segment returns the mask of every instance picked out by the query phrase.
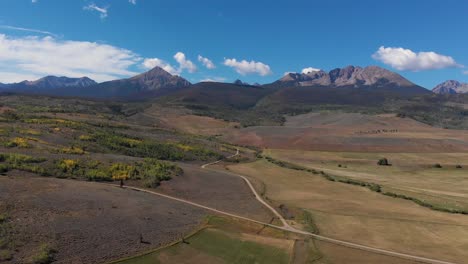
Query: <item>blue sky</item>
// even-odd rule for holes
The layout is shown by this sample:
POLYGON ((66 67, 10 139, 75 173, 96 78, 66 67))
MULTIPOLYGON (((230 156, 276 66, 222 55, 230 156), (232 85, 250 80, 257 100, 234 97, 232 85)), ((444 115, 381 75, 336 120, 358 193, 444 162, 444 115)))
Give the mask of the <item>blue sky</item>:
POLYGON ((448 78, 468 82, 468 51, 468 2, 451 0, 441 1, 398 0, 388 1, 310 1, 276 1, 244 0, 230 1, 208 0, 173 0, 169 1, 147 0, 34 0, 1 0, 0 5, 0 82, 8 82, 34 78, 48 75, 89 76, 100 81, 130 76, 157 65, 182 76, 193 82, 210 79, 231 82, 238 78, 248 82, 267 83, 278 79, 286 72, 299 72, 308 67, 326 70, 349 65, 378 65, 396 71, 416 83, 429 89, 448 78))

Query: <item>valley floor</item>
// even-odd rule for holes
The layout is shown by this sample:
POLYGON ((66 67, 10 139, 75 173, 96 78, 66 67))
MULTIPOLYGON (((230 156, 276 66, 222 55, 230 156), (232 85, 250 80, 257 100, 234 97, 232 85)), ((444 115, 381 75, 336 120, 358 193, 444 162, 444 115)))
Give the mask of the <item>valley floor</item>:
POLYGON ((301 228, 314 230, 322 235, 370 246, 399 252, 458 263, 462 263, 468 257, 466 249, 468 245, 468 218, 464 215, 444 213, 422 207, 412 202, 385 196, 362 187, 336 182, 329 181, 318 175, 304 171, 298 171, 280 167, 265 160, 261 160, 257 162, 228 166, 228 170, 248 176, 264 191, 264 196, 283 211, 287 210, 291 223, 301 228), (304 214, 309 220, 304 222, 304 214))
POLYGON ((0 261, 7 263, 105 263, 115 261, 123 264, 172 263, 414 263, 410 261, 322 241, 270 225, 281 226, 281 220, 259 198, 263 199, 283 217, 291 227, 332 238, 381 249, 455 263, 464 263, 468 258, 468 135, 466 131, 435 128, 410 119, 387 114, 380 115, 334 112, 311 113, 287 118, 283 126, 262 126, 242 127, 240 123, 196 115, 188 109, 165 107, 156 103, 143 107, 139 105, 84 101, 74 104, 67 99, 53 98, 5 97, 2 102, 7 105, 0 110, 0 261), (125 185, 137 187, 140 191, 121 188, 93 181, 118 182, 125 178, 125 185), (199 166, 233 155, 238 148, 241 155, 225 159, 205 170, 199 166), (245 181, 232 173, 247 176, 259 195, 255 195, 245 181), (378 166, 376 161, 386 157, 392 166, 378 166), (141 190, 151 190, 167 196, 158 196, 141 190))

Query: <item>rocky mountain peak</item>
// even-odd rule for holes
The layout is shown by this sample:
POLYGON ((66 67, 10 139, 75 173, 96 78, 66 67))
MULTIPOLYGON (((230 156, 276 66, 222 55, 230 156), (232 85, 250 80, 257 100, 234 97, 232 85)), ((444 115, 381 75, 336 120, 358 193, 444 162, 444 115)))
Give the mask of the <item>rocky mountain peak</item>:
MULTIPOLYGON (((171 74, 160 67, 156 67, 148 71, 125 80, 123 80, 124 82, 127 81, 133 84, 138 84, 142 90, 157 90, 161 88, 172 87, 183 87, 191 85, 187 80, 179 76, 171 74)), ((115 82, 123 82, 119 80, 115 82)))
POLYGON ((439 94, 453 94, 464 93, 468 93, 468 83, 462 83, 458 81, 454 80, 448 80, 438 85, 432 89, 433 92, 439 94))

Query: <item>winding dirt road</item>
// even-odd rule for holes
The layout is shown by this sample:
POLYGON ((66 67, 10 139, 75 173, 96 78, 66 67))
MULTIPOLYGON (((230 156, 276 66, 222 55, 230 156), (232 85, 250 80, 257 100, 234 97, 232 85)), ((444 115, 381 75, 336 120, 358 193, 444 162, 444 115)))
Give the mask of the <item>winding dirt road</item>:
MULTIPOLYGON (((224 215, 264 225, 269 227, 294 233, 309 236, 319 240, 339 245, 374 253, 395 257, 426 263, 435 264, 456 264, 456 263, 427 258, 418 256, 381 249, 336 239, 323 236, 297 229, 289 225, 282 215, 279 213, 259 195, 249 180, 245 176, 230 172, 215 170, 211 170, 217 172, 231 175, 239 177, 243 179, 249 187, 256 198, 256 199, 266 207, 282 222, 283 226, 277 226, 272 224, 266 223, 238 215, 230 213, 206 206, 186 200, 141 188, 126 186, 124 188, 147 193, 187 204, 213 212, 222 215, 224 215)), ((221 162, 221 160, 200 166, 204 169, 211 165, 213 165, 221 162)), ((240 154, 238 149, 237 153, 227 158, 231 158, 240 154)), ((119 187, 118 185, 108 184, 115 187, 119 187)))

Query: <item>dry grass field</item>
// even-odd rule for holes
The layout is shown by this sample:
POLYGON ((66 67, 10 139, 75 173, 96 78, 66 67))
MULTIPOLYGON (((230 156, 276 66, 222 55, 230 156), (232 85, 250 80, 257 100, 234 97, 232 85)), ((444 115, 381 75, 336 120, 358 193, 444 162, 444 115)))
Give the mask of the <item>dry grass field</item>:
POLYGON ((281 231, 236 219, 212 216, 202 229, 175 243, 169 247, 165 247, 143 255, 112 263, 119 264, 149 264, 194 263, 221 264, 226 263, 251 264, 288 263, 297 264, 312 263, 321 264, 344 263, 364 263, 413 264, 414 262, 377 254, 367 253, 357 250, 313 240, 297 235, 281 231))
MULTIPOLYGON (((275 204, 297 209, 304 209, 312 214, 313 221, 320 234, 361 244, 405 253, 461 263, 468 258, 468 220, 467 216, 438 212, 422 207, 410 201, 388 197, 361 187, 329 181, 318 175, 306 172, 282 168, 264 160, 251 163, 228 166, 229 170, 248 176, 256 180, 258 186, 262 186, 264 195, 275 204)), ((334 253, 330 253, 330 258, 337 257, 334 253)), ((303 227, 297 223, 296 227, 303 227)))
POLYGON ((130 120, 139 124, 143 124, 168 129, 176 130, 180 132, 197 135, 202 135, 207 136, 224 134, 229 131, 234 130, 240 125, 235 122, 230 122, 205 116, 193 115, 189 110, 182 108, 171 108, 163 107, 154 103, 153 105, 142 112, 131 117, 130 120))
POLYGON ((373 153, 351 152, 330 152, 270 149, 265 151, 266 155, 277 159, 286 161, 309 168, 327 172, 332 175, 342 176, 367 182, 376 183, 384 187, 383 192, 387 191, 406 195, 427 201, 433 204, 450 209, 468 210, 468 153, 373 153), (377 161, 381 158, 387 158, 393 166, 378 166, 377 161), (436 168, 435 164, 440 164, 442 168, 436 168), (458 164, 463 168, 457 168, 458 164))
POLYGON ((468 132, 461 130, 450 130, 432 127, 408 118, 400 118, 390 114, 382 115, 369 115, 349 113, 310 113, 287 118, 284 126, 260 127, 249 127, 232 131, 223 137, 227 141, 242 145, 252 145, 264 148, 293 149, 321 151, 374 152, 415 152, 419 153, 436 152, 468 152, 468 132))

